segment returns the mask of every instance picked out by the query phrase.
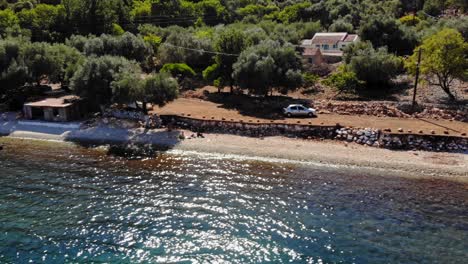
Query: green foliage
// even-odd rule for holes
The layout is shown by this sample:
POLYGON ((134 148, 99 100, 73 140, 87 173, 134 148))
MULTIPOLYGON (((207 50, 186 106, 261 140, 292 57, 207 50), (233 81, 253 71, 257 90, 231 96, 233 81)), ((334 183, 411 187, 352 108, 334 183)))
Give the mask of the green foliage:
POLYGON ((133 8, 131 12, 132 17, 133 17, 136 19, 140 19, 142 18, 151 16, 151 0, 135 0, 137 1, 133 1, 133 8))
POLYGON ((152 46, 153 51, 157 51, 159 47, 162 42, 162 38, 156 35, 152 34, 149 34, 145 36, 144 35, 143 39, 151 48, 152 46))
POLYGON ((4 35, 6 32, 7 28, 9 28, 14 27, 14 26, 19 24, 19 20, 13 11, 9 9, 5 9, 7 10, 0 10, 0 35, 4 35))
MULTIPOLYGON (((128 103, 132 101, 139 101, 146 105, 146 103, 150 103, 162 106, 169 102, 174 100, 178 97, 179 87, 176 79, 174 79, 168 72, 162 72, 158 74, 149 75, 146 79, 141 79, 141 74, 136 74, 133 72, 121 72, 116 79, 111 85, 113 93, 113 97, 112 102, 117 103, 128 103)), ((147 112, 146 108, 142 111, 147 112)))
POLYGON ((315 86, 319 80, 319 76, 315 74, 309 73, 303 73, 302 78, 303 76, 304 84, 304 85, 308 87, 315 86))
POLYGON ((445 9, 446 1, 440 0, 425 0, 424 2, 423 11, 433 16, 437 16, 441 14, 441 12, 445 9))
POLYGON ((220 33, 216 40, 215 47, 216 51, 223 54, 217 54, 215 60, 217 65, 218 65, 217 69, 219 76, 221 79, 221 85, 230 85, 231 87, 234 85, 234 81, 232 77, 233 69, 233 65, 237 60, 237 54, 239 54, 249 45, 247 37, 243 32, 235 29, 227 29, 220 33))
POLYGON ((417 43, 415 35, 411 30, 402 26, 395 20, 390 18, 372 17, 362 24, 359 33, 360 37, 364 40, 368 40, 372 43, 374 47, 387 47, 390 52, 395 52, 400 55, 409 54, 413 50, 417 43))
POLYGON ((208 81, 213 81, 218 78, 221 83, 221 79, 219 77, 220 73, 219 72, 219 65, 215 63, 215 64, 208 66, 202 73, 204 79, 208 81))
POLYGON ((83 58, 78 50, 62 44, 32 43, 23 39, 9 39, 7 40, 0 40, 0 84, 5 90, 0 91, 0 95, 5 93, 6 90, 13 90, 17 89, 24 84, 33 82, 37 84, 45 78, 51 82, 59 82, 66 85, 73 73, 82 62, 83 58))
POLYGON ((467 58, 468 50, 468 45, 464 40, 460 33, 453 29, 444 29, 424 39, 422 45, 416 48, 413 55, 406 61, 405 65, 409 72, 413 74, 416 72, 416 66, 419 48, 422 50, 420 69, 421 74, 428 76, 428 77, 436 80, 435 84, 441 87, 451 99, 455 99, 455 97, 450 90, 454 79, 468 79, 468 62, 467 58))
POLYGON ((296 53, 294 47, 290 45, 282 45, 277 41, 264 41, 257 45, 247 48, 240 56, 238 60, 233 66, 234 71, 232 77, 243 88, 247 88, 252 93, 260 95, 266 95, 274 88, 282 92, 299 87, 302 83, 302 76, 300 72, 301 64, 300 59, 296 53))
POLYGON ((183 76, 183 77, 187 77, 191 76, 192 77, 196 75, 195 71, 189 66, 187 64, 183 63, 168 63, 163 66, 160 71, 161 72, 169 73, 173 75, 177 75, 179 74, 183 76))
POLYGON ((412 15, 407 15, 400 18, 399 19, 400 23, 406 26, 414 26, 418 25, 421 21, 421 20, 418 16, 412 15))
POLYGON ((340 67, 337 72, 332 74, 322 81, 322 83, 328 86, 335 88, 338 92, 343 93, 354 93, 364 86, 364 81, 359 80, 355 73, 351 71, 347 71, 344 67, 340 67))
POLYGON ((176 79, 175 79, 167 73, 160 73, 152 76, 146 79, 144 83, 142 91, 138 95, 138 100, 145 102, 149 102, 160 106, 164 106, 165 104, 174 100, 178 97, 179 91, 179 87, 176 79))
POLYGON ((349 45, 345 50, 345 56, 346 68, 350 71, 356 74, 358 79, 366 82, 367 87, 378 88, 388 86, 393 78, 402 71, 403 63, 401 59, 395 55, 389 54, 385 48, 374 49, 370 43, 358 43, 349 45))
POLYGON ((115 36, 120 36, 124 34, 125 32, 121 26, 115 23, 113 23, 112 26, 112 30, 111 34, 115 36))
POLYGON ((62 0, 62 3, 66 12, 65 20, 67 21, 68 30, 73 29, 77 30, 71 33, 89 34, 90 33, 94 34, 111 33, 113 29, 113 24, 125 25, 129 23, 132 18, 131 14, 133 1, 121 0, 108 0, 104 1, 96 0, 62 0))
POLYGON ((91 106, 98 110, 98 105, 107 105, 115 101, 121 101, 123 98, 122 94, 125 94, 121 87, 123 86, 120 81, 130 75, 137 76, 141 74, 141 70, 139 65, 122 57, 106 56, 108 55, 100 57, 89 57, 82 66, 80 66, 71 79, 70 86, 77 95, 87 98, 91 106), (114 91, 119 91, 115 95, 114 91))
POLYGON ((237 9, 236 13, 242 16, 254 15, 260 17, 270 14, 274 12, 279 12, 280 10, 278 6, 270 4, 266 5, 254 4, 249 4, 244 7, 237 9))
POLYGON ((20 86, 24 85, 29 76, 28 68, 26 66, 22 55, 22 51, 24 48, 24 44, 17 40, 0 40, 0 101, 5 101, 4 96, 19 88, 20 86))
POLYGON ((354 29, 353 25, 350 23, 342 19, 338 19, 332 23, 329 29, 330 32, 342 32, 353 33, 354 29))
POLYGON ((130 60, 135 60, 141 62, 145 61, 148 57, 152 55, 152 50, 141 37, 136 36, 129 32, 125 32, 124 34, 119 36, 105 35, 104 34, 98 37, 92 36, 87 37, 77 36, 73 36, 67 40, 67 44, 76 48, 88 56, 94 55, 95 56, 111 55, 124 57, 130 60))
POLYGON ((287 6, 282 10, 279 12, 275 12, 271 17, 275 18, 284 23, 287 23, 301 20, 303 16, 302 15, 304 10, 308 8, 312 5, 310 2, 301 2, 303 3, 292 4, 294 5, 287 6))
POLYGON ((212 55, 202 51, 213 51, 214 49, 210 40, 205 38, 200 39, 191 34, 185 34, 174 31, 167 37, 165 41, 160 47, 158 51, 158 57, 162 64, 171 63, 185 63, 196 69, 201 69, 213 63, 212 55))

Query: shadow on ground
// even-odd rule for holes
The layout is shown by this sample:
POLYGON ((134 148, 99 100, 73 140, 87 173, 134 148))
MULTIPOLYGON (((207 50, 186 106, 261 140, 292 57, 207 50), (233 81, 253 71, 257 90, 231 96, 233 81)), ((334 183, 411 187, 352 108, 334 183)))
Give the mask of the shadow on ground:
POLYGON ((232 94, 225 92, 220 93, 211 93, 206 95, 206 100, 219 104, 221 108, 238 111, 242 115, 265 119, 272 119, 279 120, 286 119, 282 113, 283 108, 284 108, 291 104, 302 104, 309 107, 311 106, 311 100, 305 99, 296 99, 286 96, 271 96, 265 97, 253 96, 242 94, 232 94))

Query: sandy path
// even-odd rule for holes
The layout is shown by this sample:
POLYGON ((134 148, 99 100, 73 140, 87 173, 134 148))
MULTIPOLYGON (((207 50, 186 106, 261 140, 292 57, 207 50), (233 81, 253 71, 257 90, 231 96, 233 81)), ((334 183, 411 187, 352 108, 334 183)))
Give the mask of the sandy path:
MULTIPOLYGON (((383 129, 390 128, 393 132, 397 133, 398 128, 403 128, 406 133, 409 130, 416 134, 420 129, 425 134, 431 134, 432 129, 437 135, 445 135, 444 131, 448 131, 449 135, 459 136, 463 133, 468 133, 468 123, 459 122, 457 121, 439 120, 408 118, 374 117, 375 116, 358 116, 331 114, 322 114, 315 118, 302 118, 298 119, 294 118, 278 120, 274 121, 278 123, 291 123, 295 124, 299 121, 303 124, 322 125, 333 126, 338 123, 343 126, 363 127, 367 127, 383 129)), ((155 112, 159 114, 176 115, 189 114, 194 118, 203 118, 210 119, 213 117, 217 120, 224 119, 237 121, 242 120, 248 123, 250 119, 254 124, 258 120, 269 123, 270 120, 249 116, 243 115, 236 110, 224 108, 221 104, 195 99, 180 98, 162 108, 156 108, 155 112)))

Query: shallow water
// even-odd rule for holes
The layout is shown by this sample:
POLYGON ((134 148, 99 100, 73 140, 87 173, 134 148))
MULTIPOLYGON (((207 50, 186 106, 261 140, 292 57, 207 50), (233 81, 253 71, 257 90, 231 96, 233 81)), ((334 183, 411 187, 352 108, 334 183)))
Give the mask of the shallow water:
POLYGON ((9 140, 0 155, 0 263, 61 263, 65 262, 80 263, 208 263, 262 263, 266 262, 327 263, 463 263, 468 257, 468 185, 438 180, 415 180, 387 175, 372 175, 368 172, 285 163, 226 159, 207 156, 162 154, 157 159, 141 160, 129 160, 107 156, 104 150, 80 148, 69 144, 9 140))

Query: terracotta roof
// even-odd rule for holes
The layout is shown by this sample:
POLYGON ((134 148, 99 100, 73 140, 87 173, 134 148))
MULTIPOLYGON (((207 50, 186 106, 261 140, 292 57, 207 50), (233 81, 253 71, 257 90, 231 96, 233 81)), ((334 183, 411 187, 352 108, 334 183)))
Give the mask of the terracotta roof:
POLYGON ((341 41, 342 41, 346 38, 348 34, 346 33, 316 33, 312 39, 312 44, 327 44, 334 45, 341 41))
POLYGON ((39 101, 24 104, 26 105, 24 106, 39 107, 47 107, 62 108, 67 107, 72 105, 74 100, 78 100, 80 98, 76 96, 72 96, 68 95, 70 96, 65 96, 58 98, 49 98, 39 101))
POLYGON ((305 48, 302 54, 304 56, 313 56, 319 54, 321 54, 321 52, 319 48, 305 48))
POLYGON ((355 41, 358 36, 355 34, 348 34, 344 40, 342 41, 347 42, 351 42, 355 41))

